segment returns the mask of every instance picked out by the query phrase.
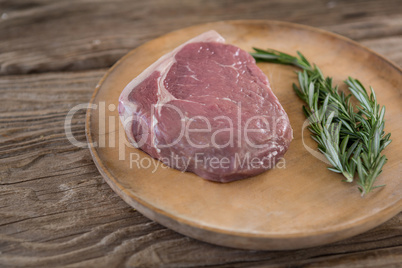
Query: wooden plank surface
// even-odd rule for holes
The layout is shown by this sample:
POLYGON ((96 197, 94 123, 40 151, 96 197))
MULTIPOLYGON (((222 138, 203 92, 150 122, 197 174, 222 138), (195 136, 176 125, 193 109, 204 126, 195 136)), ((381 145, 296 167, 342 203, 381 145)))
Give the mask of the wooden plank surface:
POLYGON ((199 23, 232 19, 269 19, 290 21, 328 29, 360 41, 399 36, 402 32, 402 0, 345 1, 287 0, 258 0, 249 2, 241 1, 177 1, 152 0, 144 1, 94 1, 90 0, 52 1, 3 0, 1 4, 0 43, 0 74, 13 74, 92 69, 111 66, 114 62, 133 48, 146 41, 173 30, 199 23))
MULTIPOLYGON (((398 267, 402 260, 402 213, 376 229, 350 239, 318 248, 279 252, 239 250, 215 246, 184 237, 149 220, 124 203, 103 181, 92 161, 88 150, 75 147, 67 140, 64 131, 64 119, 68 111, 77 104, 88 102, 97 83, 109 66, 135 46, 169 31, 199 23, 227 19, 278 19, 311 25, 342 34, 362 43, 402 66, 402 1, 295 1, 153 1, 0 1, 0 122, 0 267, 28 266, 35 267, 69 266, 74 267, 149 267, 160 266, 183 267, 201 266, 252 267, 398 267)), ((80 110, 73 119, 73 133, 78 140, 85 141, 84 121, 85 111, 80 110)))

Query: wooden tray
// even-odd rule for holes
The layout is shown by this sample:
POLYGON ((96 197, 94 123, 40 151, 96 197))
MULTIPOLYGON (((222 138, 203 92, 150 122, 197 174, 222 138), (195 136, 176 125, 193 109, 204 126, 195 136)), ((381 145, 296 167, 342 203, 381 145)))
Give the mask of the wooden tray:
MULTIPOLYGON (((149 42, 131 51, 109 70, 96 88, 91 101, 97 108, 92 107, 87 111, 86 134, 94 161, 105 180, 127 203, 152 220, 185 235, 215 244, 238 248, 279 250, 311 247, 337 241, 361 233, 386 221, 402 210, 401 149, 401 134, 400 130, 402 71, 392 63, 366 48, 346 38, 314 28, 289 23, 270 21, 228 21, 199 25, 172 32, 149 42), (386 131, 391 132, 393 142, 385 151, 389 160, 377 182, 388 186, 376 190, 362 199, 355 184, 342 183, 342 177, 327 170, 326 165, 307 152, 302 143, 302 125, 305 119, 301 109, 302 103, 292 91, 291 84, 296 81, 295 68, 273 64, 261 63, 260 68, 267 74, 274 92, 287 112, 294 130, 294 139, 285 157, 286 168, 274 169, 252 178, 226 184, 212 183, 192 174, 155 166, 160 163, 139 150, 119 145, 126 140, 116 109, 119 95, 126 84, 161 56, 192 37, 211 29, 218 31, 230 43, 251 52, 251 47, 272 48, 294 54, 298 50, 304 53, 306 57, 318 65, 326 75, 333 76, 336 83, 340 83, 350 75, 360 79, 365 86, 372 85, 376 90, 379 102, 386 105, 386 131), (150 168, 138 168, 134 160, 130 168, 130 156, 146 165, 151 164, 150 168)), ((309 137, 308 131, 304 131, 305 142, 313 149, 316 145, 309 137)))

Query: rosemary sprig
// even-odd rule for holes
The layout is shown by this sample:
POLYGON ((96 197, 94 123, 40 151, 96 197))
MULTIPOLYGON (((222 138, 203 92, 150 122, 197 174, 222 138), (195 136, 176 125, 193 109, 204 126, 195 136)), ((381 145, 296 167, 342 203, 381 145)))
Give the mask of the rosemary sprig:
POLYGON ((299 85, 293 84, 294 91, 307 105, 302 107, 305 115, 310 121, 309 129, 312 133, 311 137, 318 143, 318 150, 325 155, 331 165, 328 169, 334 172, 342 174, 347 182, 352 182, 357 171, 358 178, 357 184, 363 196, 379 186, 373 186, 376 179, 380 174, 387 159, 381 152, 391 143, 390 133, 384 134, 384 122, 385 107, 378 104, 374 90, 370 87, 370 95, 359 81, 350 77, 345 81, 351 93, 347 95, 343 92, 338 90, 338 86, 332 86, 332 78, 324 76, 318 66, 312 65, 299 51, 297 57, 274 50, 265 50, 253 48, 255 52, 250 54, 259 62, 268 62, 295 66, 303 70, 297 72, 299 85), (351 100, 352 95, 358 100, 359 105, 353 106, 351 100))

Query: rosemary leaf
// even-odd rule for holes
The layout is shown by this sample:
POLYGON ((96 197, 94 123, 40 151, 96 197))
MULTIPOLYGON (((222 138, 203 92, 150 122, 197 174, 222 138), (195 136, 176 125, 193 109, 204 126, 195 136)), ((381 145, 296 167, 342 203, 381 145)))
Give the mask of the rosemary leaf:
POLYGON ((293 84, 293 89, 297 96, 307 104, 303 108, 303 112, 310 122, 309 128, 313 140, 317 142, 319 151, 324 154, 331 165, 328 169, 336 173, 340 173, 345 177, 347 182, 353 182, 356 172, 358 178, 356 182, 362 196, 381 186, 373 186, 376 179, 381 173, 387 159, 381 152, 391 143, 390 133, 386 134, 384 130, 385 120, 384 121, 385 107, 378 104, 374 90, 370 86, 370 95, 361 82, 351 77, 344 81, 347 85, 351 94, 347 94, 338 91, 338 87, 332 85, 332 78, 324 76, 318 66, 312 64, 298 51, 296 57, 282 52, 271 49, 265 50, 257 48, 253 48, 255 52, 250 54, 258 61, 297 66, 301 71, 297 71, 298 85, 293 84), (359 103, 355 108, 352 104, 351 99, 353 96, 359 103))

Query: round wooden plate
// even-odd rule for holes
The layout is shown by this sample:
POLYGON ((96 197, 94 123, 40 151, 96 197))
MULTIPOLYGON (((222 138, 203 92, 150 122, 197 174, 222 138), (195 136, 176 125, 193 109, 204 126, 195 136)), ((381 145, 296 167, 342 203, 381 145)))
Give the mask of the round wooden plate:
MULTIPOLYGON (((111 68, 97 86, 87 112, 86 133, 94 161, 105 180, 125 201, 147 217, 182 234, 215 244, 238 248, 275 250, 292 249, 316 246, 340 240, 361 233, 386 221, 402 210, 401 151, 401 101, 402 71, 397 66, 370 50, 346 38, 318 29, 289 23, 270 21, 227 21, 199 25, 172 32, 149 42, 131 51, 111 68), (302 110, 302 103, 292 91, 291 84, 297 81, 293 67, 264 63, 258 64, 269 78, 274 92, 287 112, 294 131, 294 138, 281 166, 254 177, 226 184, 209 182, 191 173, 185 173, 165 167, 138 149, 128 147, 123 129, 117 111, 118 98, 125 85, 161 56, 187 40, 213 28, 230 43, 248 51, 253 47, 276 49, 293 54, 299 51, 321 68, 325 75, 334 77, 335 83, 340 83, 349 76, 359 78, 365 86, 372 85, 376 91, 379 102, 387 107, 386 118, 386 131, 392 133, 393 143, 384 151, 389 160, 376 184, 387 184, 362 198, 355 183, 342 182, 342 176, 326 170, 327 165, 316 158, 305 149, 302 140, 302 125, 305 120, 302 110)), ((308 131, 304 131, 304 140, 312 149, 317 147, 310 137, 308 131)))

